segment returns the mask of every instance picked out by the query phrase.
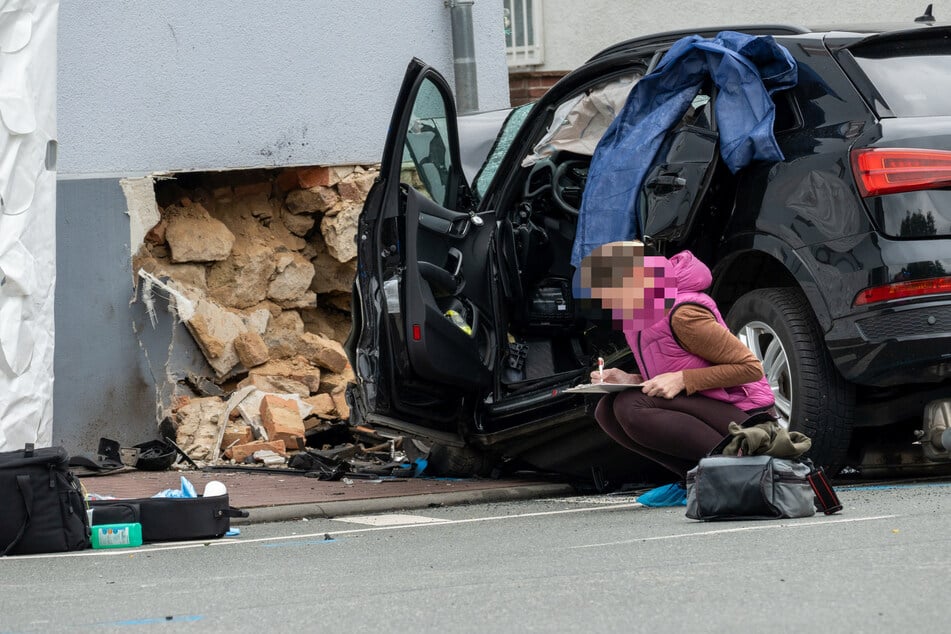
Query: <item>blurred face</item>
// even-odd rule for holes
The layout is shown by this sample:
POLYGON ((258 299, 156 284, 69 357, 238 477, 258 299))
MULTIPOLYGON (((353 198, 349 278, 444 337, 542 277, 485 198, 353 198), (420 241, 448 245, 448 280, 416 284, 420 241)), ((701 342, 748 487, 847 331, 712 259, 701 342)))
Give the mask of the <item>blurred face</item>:
POLYGON ((598 300, 603 308, 611 313, 612 317, 624 330, 641 330, 663 318, 676 300, 678 287, 665 257, 644 255, 644 246, 636 242, 618 242, 603 245, 594 251, 581 263, 581 276, 582 296, 598 300))

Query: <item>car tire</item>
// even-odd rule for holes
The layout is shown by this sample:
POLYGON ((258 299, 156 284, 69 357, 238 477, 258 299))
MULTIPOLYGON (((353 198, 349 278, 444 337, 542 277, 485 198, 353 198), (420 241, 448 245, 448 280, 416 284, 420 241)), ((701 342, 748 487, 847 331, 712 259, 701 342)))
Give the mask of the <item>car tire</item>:
POLYGON ((741 296, 730 309, 726 321, 731 330, 750 348, 763 363, 765 373, 776 398, 776 409, 781 423, 812 438, 812 447, 806 456, 834 474, 843 466, 850 442, 855 401, 854 387, 838 373, 826 348, 817 322, 807 299, 799 288, 761 288, 741 296))

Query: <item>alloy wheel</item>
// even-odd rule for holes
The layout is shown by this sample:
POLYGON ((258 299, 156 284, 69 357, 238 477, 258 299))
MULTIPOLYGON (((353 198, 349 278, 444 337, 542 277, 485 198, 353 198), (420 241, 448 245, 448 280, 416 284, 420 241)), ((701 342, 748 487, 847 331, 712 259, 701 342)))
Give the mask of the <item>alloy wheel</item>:
POLYGON ((766 323, 759 321, 750 321, 738 330, 737 336, 754 354, 762 362, 765 375, 775 399, 775 407, 779 423, 788 429, 791 416, 794 397, 788 355, 775 331, 766 323))

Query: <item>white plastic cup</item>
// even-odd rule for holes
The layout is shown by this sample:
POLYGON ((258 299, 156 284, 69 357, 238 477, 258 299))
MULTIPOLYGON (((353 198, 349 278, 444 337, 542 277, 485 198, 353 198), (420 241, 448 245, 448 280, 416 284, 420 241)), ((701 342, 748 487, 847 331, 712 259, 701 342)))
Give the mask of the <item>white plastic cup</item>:
POLYGON ((213 497, 227 494, 227 488, 222 482, 214 480, 206 483, 201 497, 213 497))

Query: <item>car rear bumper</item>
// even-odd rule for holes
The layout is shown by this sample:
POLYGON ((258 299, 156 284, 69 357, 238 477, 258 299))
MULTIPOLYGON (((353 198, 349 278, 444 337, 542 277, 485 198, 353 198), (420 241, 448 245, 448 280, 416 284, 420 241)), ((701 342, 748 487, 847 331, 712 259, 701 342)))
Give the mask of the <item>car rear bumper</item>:
POLYGON ((829 351, 840 372, 846 379, 859 384, 877 386, 889 386, 913 383, 935 383, 951 378, 951 297, 943 296, 939 299, 885 306, 835 320, 826 338, 829 351))

